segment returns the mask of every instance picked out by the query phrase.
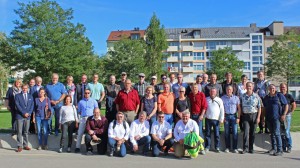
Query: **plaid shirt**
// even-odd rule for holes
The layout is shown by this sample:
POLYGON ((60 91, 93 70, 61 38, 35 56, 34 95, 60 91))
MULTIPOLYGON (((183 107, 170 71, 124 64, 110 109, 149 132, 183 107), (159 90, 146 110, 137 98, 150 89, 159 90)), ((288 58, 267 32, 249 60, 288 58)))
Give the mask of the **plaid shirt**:
POLYGON ((149 84, 148 83, 144 81, 142 84, 139 82, 134 85, 134 89, 138 91, 138 94, 140 98, 144 96, 145 94, 145 90, 148 85, 149 87, 149 84))

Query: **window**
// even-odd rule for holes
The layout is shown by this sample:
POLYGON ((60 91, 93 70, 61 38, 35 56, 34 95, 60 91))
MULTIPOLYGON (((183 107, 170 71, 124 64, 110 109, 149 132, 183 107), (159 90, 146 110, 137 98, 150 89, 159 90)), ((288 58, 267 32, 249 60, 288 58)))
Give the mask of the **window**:
POLYGON ((252 46, 252 54, 262 54, 262 46, 252 46))
POLYGON ((210 42, 206 42, 206 49, 208 49, 212 50, 216 49, 216 42, 212 41, 210 42))
POLYGON ((262 35, 253 35, 252 38, 252 43, 262 43, 262 35))
POLYGON ((171 52, 171 56, 174 57, 178 57, 179 55, 179 53, 177 52, 171 52))
POLYGON ((199 38, 200 34, 200 31, 198 30, 193 32, 195 33, 193 35, 195 36, 193 37, 198 36, 199 38))
POLYGON ((212 52, 206 52, 206 56, 208 60, 212 57, 212 52))
POLYGON ((179 46, 179 42, 169 42, 169 46, 179 46))
POLYGON ((262 70, 262 67, 253 67, 252 70, 255 75, 258 71, 262 70))
POLYGON ((204 64, 202 63, 194 63, 193 65, 193 69, 197 71, 204 70, 204 64))
POLYGON ((262 56, 253 56, 252 59, 252 63, 255 64, 262 64, 262 56))
POLYGON ((183 52, 182 51, 181 56, 192 56, 192 52, 183 52))
POLYGON ((268 53, 272 52, 272 47, 267 47, 267 53, 268 53))
POLYGON ((204 43, 202 42, 194 42, 194 49, 197 50, 203 50, 204 48, 204 43))
POLYGON ((244 62, 244 70, 250 70, 251 66, 250 68, 250 62, 244 62))
POLYGON ((204 52, 194 52, 193 54, 194 60, 204 60, 204 52))
POLYGON ((226 42, 227 41, 220 41, 219 40, 218 45, 227 45, 226 42))
POLYGON ((270 36, 271 34, 271 32, 270 31, 266 31, 266 36, 270 36))
POLYGON ((131 34, 131 40, 136 40, 140 39, 140 34, 131 34))
POLYGON ((211 65, 210 62, 206 62, 206 70, 210 70, 211 69, 211 65))

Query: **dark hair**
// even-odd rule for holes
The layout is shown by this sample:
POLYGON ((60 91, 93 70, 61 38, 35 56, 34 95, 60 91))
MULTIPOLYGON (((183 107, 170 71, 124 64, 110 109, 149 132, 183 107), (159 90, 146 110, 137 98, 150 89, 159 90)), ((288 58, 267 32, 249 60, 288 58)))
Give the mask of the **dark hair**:
POLYGON ((162 74, 161 77, 161 78, 165 76, 167 77, 167 75, 166 74, 162 74))
POLYGON ((66 95, 66 97, 64 99, 64 104, 66 104, 66 99, 69 97, 71 100, 70 104, 71 102, 72 104, 72 97, 70 95, 66 95))
POLYGON ((47 92, 46 92, 45 88, 41 88, 40 87, 39 92, 42 90, 44 90, 45 92, 45 97, 47 97, 47 92))
POLYGON ((242 79, 246 77, 247 78, 248 78, 247 75, 242 75, 241 78, 242 79))
POLYGON ((161 115, 165 114, 161 111, 157 112, 157 115, 161 115))
POLYGON ((225 75, 226 76, 230 74, 232 75, 232 73, 230 72, 226 72, 225 75))

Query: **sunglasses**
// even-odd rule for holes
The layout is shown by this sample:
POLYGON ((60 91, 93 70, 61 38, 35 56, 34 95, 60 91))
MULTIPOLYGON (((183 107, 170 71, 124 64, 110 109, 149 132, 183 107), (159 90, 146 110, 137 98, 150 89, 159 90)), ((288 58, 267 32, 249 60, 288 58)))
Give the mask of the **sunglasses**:
POLYGON ((163 77, 162 79, 168 79, 164 77, 163 77))
POLYGON ((146 76, 139 76, 140 78, 144 78, 146 76))
POLYGON ((126 76, 126 74, 122 74, 122 76, 126 76))

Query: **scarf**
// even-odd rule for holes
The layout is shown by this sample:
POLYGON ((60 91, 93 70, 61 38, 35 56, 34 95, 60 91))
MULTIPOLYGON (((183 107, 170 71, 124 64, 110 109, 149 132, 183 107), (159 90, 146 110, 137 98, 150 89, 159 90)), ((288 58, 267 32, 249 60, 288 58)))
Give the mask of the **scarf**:
POLYGON ((15 96, 17 94, 21 93, 21 89, 14 86, 12 87, 13 91, 13 95, 15 96))

